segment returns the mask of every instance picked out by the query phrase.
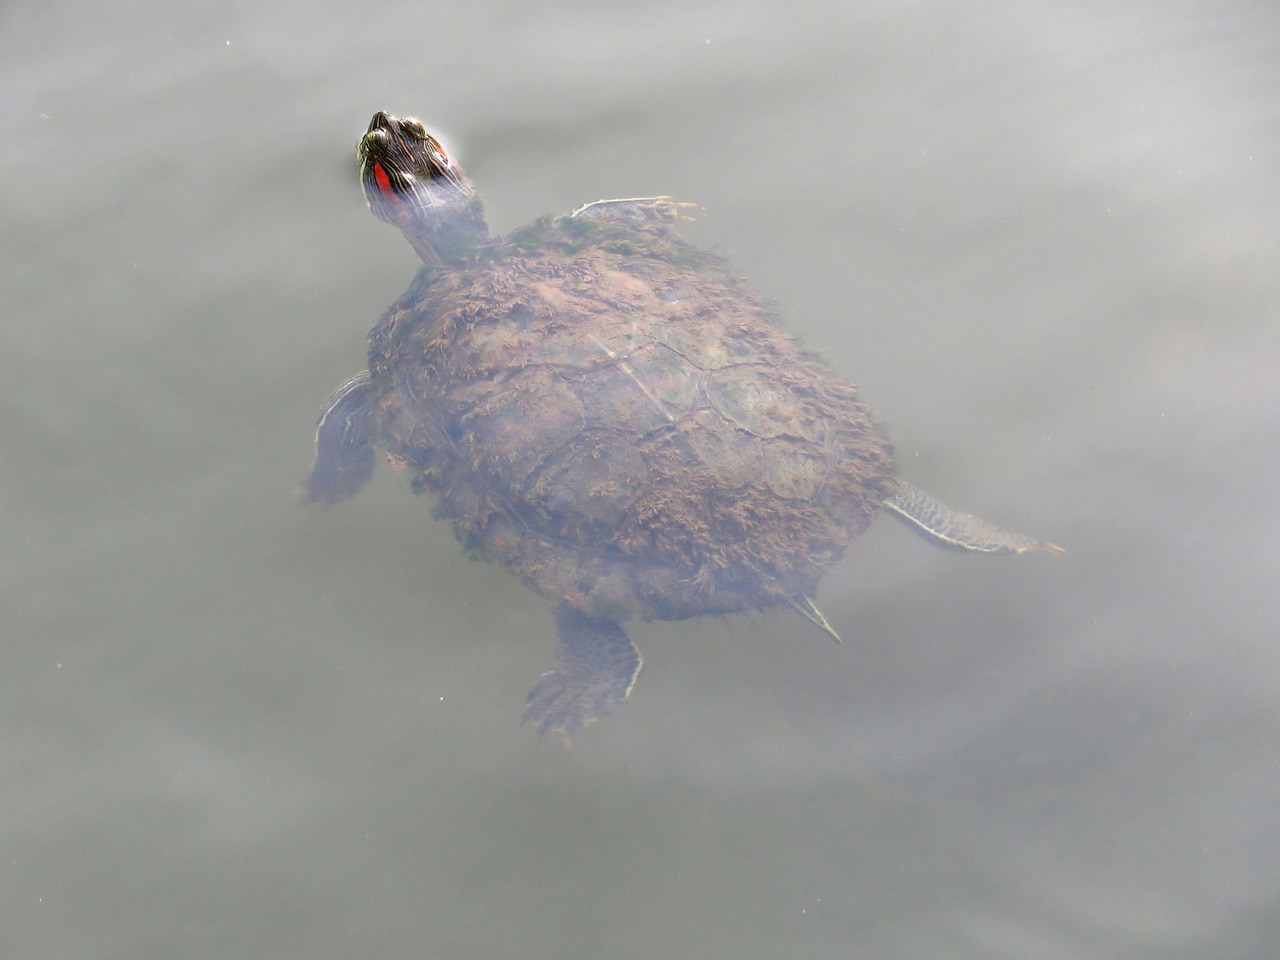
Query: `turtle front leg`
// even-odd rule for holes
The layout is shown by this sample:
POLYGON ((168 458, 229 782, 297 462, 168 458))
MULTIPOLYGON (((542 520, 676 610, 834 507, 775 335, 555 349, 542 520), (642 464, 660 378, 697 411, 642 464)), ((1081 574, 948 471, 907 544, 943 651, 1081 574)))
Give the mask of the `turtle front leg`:
POLYGON ((572 219, 604 220, 636 225, 651 223, 671 223, 680 220, 691 221, 696 218, 684 214, 684 210, 702 209, 698 204, 674 201, 670 196, 627 198, 600 200, 583 205, 569 214, 572 219))
POLYGON ((555 613, 560 645, 557 653, 558 669, 544 673, 529 693, 522 722, 537 724, 539 735, 555 730, 568 735, 580 727, 591 724, 612 712, 627 698, 641 669, 642 658, 617 621, 590 617, 562 604, 555 613))
POLYGON ((315 439, 316 459, 311 471, 300 490, 304 503, 319 502, 327 506, 355 495, 372 476, 375 466, 374 440, 377 432, 376 425, 377 408, 368 371, 362 371, 339 387, 327 400, 325 409, 317 423, 315 439))

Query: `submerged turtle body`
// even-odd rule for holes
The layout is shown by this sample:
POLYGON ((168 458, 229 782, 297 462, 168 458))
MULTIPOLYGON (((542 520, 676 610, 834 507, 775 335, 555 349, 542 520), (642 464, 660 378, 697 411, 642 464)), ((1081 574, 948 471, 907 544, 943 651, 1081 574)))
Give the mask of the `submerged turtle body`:
POLYGON ((537 593, 599 619, 673 619, 769 606, 810 591, 893 490, 889 445, 849 385, 836 379, 794 344, 755 295, 732 280, 722 262, 676 239, 666 224, 627 225, 566 219, 540 222, 486 248, 472 265, 425 278, 381 320, 371 336, 370 369, 387 444, 414 472, 414 485, 437 493, 458 537, 476 554, 509 568, 537 593))
POLYGON ((889 443, 852 387, 789 337, 776 316, 715 257, 680 240, 672 227, 682 207, 664 198, 599 202, 566 217, 540 220, 501 239, 488 238, 480 205, 461 171, 417 122, 378 113, 360 147, 363 182, 373 212, 402 228, 426 267, 370 333, 369 368, 334 393, 317 431, 317 461, 306 487, 307 499, 332 503, 356 492, 372 472, 376 445, 411 471, 414 490, 433 492, 459 539, 476 555, 506 567, 554 605, 561 641, 560 668, 545 675, 531 694, 525 719, 568 732, 609 712, 628 694, 641 662, 619 623, 631 618, 672 620, 788 604, 825 627, 809 598, 822 575, 886 505, 936 539, 969 549, 1019 553, 1040 545, 955 514, 894 478, 889 443))

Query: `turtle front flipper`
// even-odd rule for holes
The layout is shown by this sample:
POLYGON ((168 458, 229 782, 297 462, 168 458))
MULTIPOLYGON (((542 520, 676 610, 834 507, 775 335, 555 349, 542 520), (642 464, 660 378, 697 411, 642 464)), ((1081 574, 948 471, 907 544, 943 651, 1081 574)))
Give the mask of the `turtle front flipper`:
POLYGON ((696 218, 687 215, 684 211, 702 209, 698 204, 676 201, 667 195, 657 197, 623 198, 600 200, 585 204, 569 214, 569 219, 579 219, 615 222, 637 226, 650 223, 672 223, 679 220, 692 221, 696 218))
POLYGON ((522 722, 536 724, 541 735, 553 730, 568 734, 613 712, 629 694, 643 663, 639 653, 616 621, 591 617, 567 606, 559 606, 555 614, 560 644, 557 654, 558 668, 542 675, 529 694, 522 722))
POLYGON ((363 371, 347 381, 331 395, 317 424, 315 440, 316 460, 301 489, 304 503, 318 502, 329 505, 355 495, 372 476, 375 465, 374 442, 377 436, 376 416, 377 408, 368 371, 363 371))
POLYGON ((917 532, 936 543, 949 547, 983 553, 1006 553, 1021 554, 1036 551, 1061 553, 1064 549, 1055 544, 1039 541, 1025 535, 1004 531, 977 517, 955 511, 914 486, 899 480, 895 494, 883 502, 885 507, 907 522, 917 532))

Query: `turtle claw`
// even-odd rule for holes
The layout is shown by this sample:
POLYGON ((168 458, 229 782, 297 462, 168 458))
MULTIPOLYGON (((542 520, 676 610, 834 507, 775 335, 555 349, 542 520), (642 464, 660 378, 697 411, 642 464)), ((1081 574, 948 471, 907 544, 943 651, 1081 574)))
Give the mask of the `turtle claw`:
POLYGON ((639 653, 616 621, 592 618, 571 608, 560 607, 555 614, 561 642, 558 654, 559 668, 543 674, 529 693, 521 723, 535 723, 540 736, 554 730, 568 736, 581 727, 592 724, 615 710, 628 696, 642 665, 639 653))

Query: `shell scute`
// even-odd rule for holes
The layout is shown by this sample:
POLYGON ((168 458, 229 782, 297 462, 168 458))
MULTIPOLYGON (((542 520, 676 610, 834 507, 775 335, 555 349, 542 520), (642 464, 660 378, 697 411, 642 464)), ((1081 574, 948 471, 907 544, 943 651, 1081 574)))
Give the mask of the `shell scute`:
POLYGON ((561 447, 579 437, 585 424, 581 404, 576 394, 566 384, 552 382, 522 383, 491 396, 459 417, 451 432, 459 455, 469 460, 476 471, 500 489, 517 489, 561 447))

